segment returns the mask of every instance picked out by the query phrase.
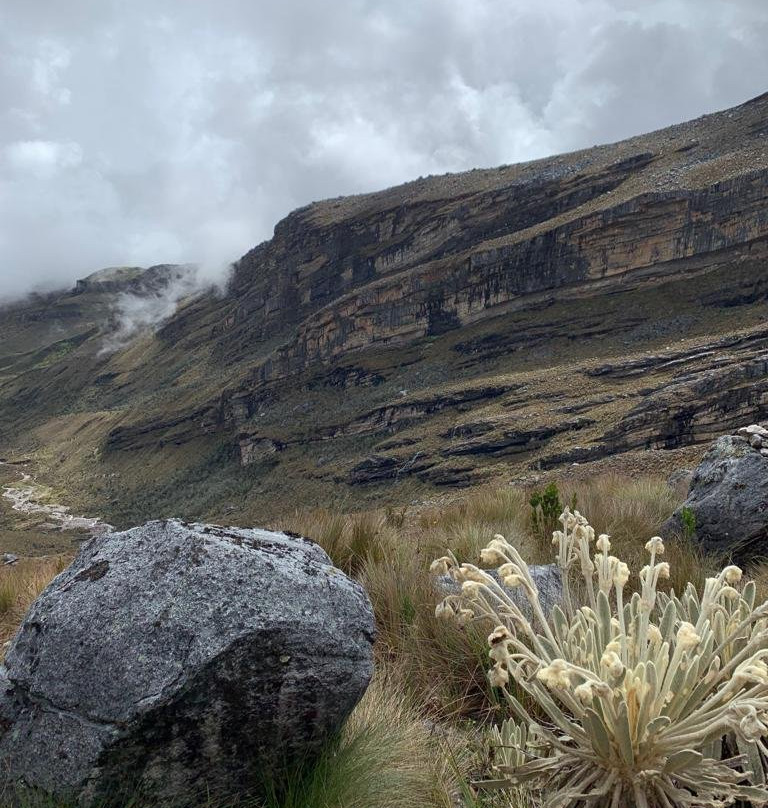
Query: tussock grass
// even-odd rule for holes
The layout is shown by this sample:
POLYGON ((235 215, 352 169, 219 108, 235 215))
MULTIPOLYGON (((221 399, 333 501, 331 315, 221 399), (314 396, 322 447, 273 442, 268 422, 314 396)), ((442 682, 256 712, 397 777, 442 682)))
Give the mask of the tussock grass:
MULTIPOLYGON (((432 731, 396 674, 384 673, 377 677, 348 721, 341 736, 328 745, 317 763, 306 769, 299 767, 282 785, 271 788, 263 808, 414 808, 452 808, 459 785, 458 773, 451 772, 441 738, 432 731)), ((463 740, 456 756, 462 763, 468 758, 463 740)))
POLYGON ((464 629, 453 623, 436 618, 434 612, 441 595, 428 571, 429 561, 424 553, 400 548, 388 554, 383 563, 368 561, 361 570, 359 578, 371 598, 379 634, 378 647, 380 659, 396 663, 410 691, 419 694, 432 715, 442 717, 464 715, 480 715, 494 699, 485 674, 487 666, 486 632, 475 629, 464 629))
POLYGON ((461 501, 446 508, 431 508, 423 511, 418 520, 418 526, 422 541, 432 552, 443 554, 445 549, 453 550, 460 562, 475 563, 480 551, 494 534, 499 533, 514 539, 536 555, 538 561, 542 549, 529 536, 529 509, 527 492, 521 488, 503 487, 494 487, 471 494, 461 501))
MULTIPOLYGON (((507 486, 480 490, 444 507, 406 508, 348 514, 319 509, 295 513, 277 524, 317 541, 337 566, 360 581, 370 596, 378 626, 377 677, 339 737, 333 740, 315 765, 298 768, 289 779, 273 787, 264 808, 456 808, 519 808, 532 803, 524 792, 512 797, 477 794, 468 784, 470 779, 488 772, 489 760, 483 730, 501 715, 497 698, 488 681, 487 627, 465 628, 435 617, 434 608, 443 595, 429 573, 429 563, 450 548, 460 560, 478 563, 480 551, 497 532, 506 536, 532 564, 553 561, 552 540, 535 529, 531 522, 530 489, 507 486)), ((636 570, 647 562, 644 546, 681 502, 681 492, 671 490, 662 478, 630 478, 614 475, 562 486, 559 493, 564 504, 576 496, 576 506, 599 532, 610 533, 614 552, 636 570)), ((0 638, 9 638, 30 602, 62 565, 60 558, 0 570, 0 638)), ((698 585, 717 562, 699 555, 689 541, 682 540, 665 542, 672 573, 669 585, 680 591, 689 580, 698 585)), ((753 571, 763 597, 768 597, 768 564, 753 571)), ((255 803, 243 801, 244 808, 257 808, 255 803)))
MULTIPOLYGON (((66 567, 70 560, 67 556, 53 556, 55 557, 21 559, 17 564, 0 566, 0 645, 3 645, 12 638, 30 605, 54 577, 66 567)), ((0 647, 0 658, 4 653, 4 649, 0 647)))
MULTIPOLYGON (((399 665, 408 688, 418 695, 434 716, 455 719, 462 716, 488 721, 496 712, 495 694, 487 682, 486 628, 466 629, 436 618, 433 609, 442 596, 428 570, 430 562, 450 548, 460 560, 478 564, 480 551, 497 532, 510 540, 531 563, 549 563, 554 559, 551 538, 535 530, 531 520, 530 489, 502 485, 476 491, 457 502, 441 507, 344 515, 323 509, 295 514, 280 525, 317 541, 341 569, 359 579, 370 595, 379 632, 378 651, 381 660, 399 665)), ((560 489, 562 502, 570 502, 575 495, 577 509, 585 513, 598 532, 609 532, 615 552, 637 571, 646 563, 644 545, 680 503, 679 494, 669 488, 664 479, 648 477, 634 479, 612 474, 560 489)), ((698 554, 690 542, 681 540, 666 543, 673 576, 667 584, 680 592, 689 579, 698 585, 713 564, 698 554)))
POLYGON ((322 509, 306 512, 297 512, 290 517, 280 521, 279 528, 293 531, 313 540, 325 550, 336 566, 351 575, 356 575, 369 559, 379 564, 385 555, 385 547, 399 540, 397 528, 393 527, 387 516, 374 512, 365 512, 349 516, 322 509))

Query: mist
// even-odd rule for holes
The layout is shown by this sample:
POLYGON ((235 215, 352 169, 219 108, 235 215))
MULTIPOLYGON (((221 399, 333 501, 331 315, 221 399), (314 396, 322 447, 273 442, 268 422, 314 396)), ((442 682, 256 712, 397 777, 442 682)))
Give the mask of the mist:
POLYGON ((155 331, 175 313, 181 303, 202 295, 224 295, 232 270, 232 266, 210 265, 186 265, 162 288, 140 292, 123 292, 115 296, 111 314, 111 328, 104 340, 100 351, 101 355, 113 353, 125 347, 137 336, 155 331))
MULTIPOLYGON (((296 0, 254 3, 243 0, 136 0, 128 5, 90 0, 38 0, 33 3, 3 3, 0 12, 0 300, 73 285, 75 280, 103 266, 196 263, 203 267, 198 288, 224 279, 227 265, 270 235, 276 222, 291 210, 317 199, 378 189, 424 175, 518 162, 636 134, 739 103, 766 90, 768 6, 760 1, 673 0, 542 0, 534 5, 494 0, 340 0, 330 3, 296 0)), ((146 316, 125 303, 125 321, 139 323, 146 316)))

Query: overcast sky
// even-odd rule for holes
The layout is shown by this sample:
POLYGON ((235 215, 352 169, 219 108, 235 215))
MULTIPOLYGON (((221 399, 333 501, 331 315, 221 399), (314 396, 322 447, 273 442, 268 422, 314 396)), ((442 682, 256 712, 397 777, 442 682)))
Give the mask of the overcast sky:
POLYGON ((275 223, 292 209, 313 200, 381 188, 424 175, 521 161, 621 138, 736 104, 768 90, 768 2, 761 0, 174 0, 0 0, 0 298, 42 287, 63 286, 101 266, 201 261, 211 275, 271 234, 275 223))

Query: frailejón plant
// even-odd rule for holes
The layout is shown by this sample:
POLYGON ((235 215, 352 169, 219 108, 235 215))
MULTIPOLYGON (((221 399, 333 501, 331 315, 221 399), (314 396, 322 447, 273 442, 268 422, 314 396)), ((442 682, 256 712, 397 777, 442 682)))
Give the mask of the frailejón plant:
POLYGON ((552 534, 563 583, 562 605, 545 615, 527 565, 513 545, 498 534, 481 553, 481 564, 496 567, 503 586, 478 566, 458 563, 450 554, 432 563, 433 572, 451 575, 461 586, 461 593, 449 596, 437 606, 437 615, 463 623, 482 620, 494 627, 489 637, 490 683, 502 690, 514 722, 502 728, 505 750, 487 787, 515 788, 525 783, 541 790, 546 808, 606 807, 671 808, 679 806, 718 808, 742 799, 761 805, 768 800, 764 771, 768 725, 768 603, 756 606, 754 583, 741 584, 741 569, 730 565, 708 581, 700 595, 691 584, 681 596, 657 592, 659 580, 669 577, 669 565, 658 558, 665 552, 662 540, 656 536, 646 544, 650 563, 640 571, 638 591, 628 591, 630 569, 612 554, 608 535, 596 535, 583 516, 566 508, 560 519, 563 529, 552 534), (508 590, 521 587, 531 608, 521 609, 508 590), (525 692, 527 707, 516 697, 525 692))

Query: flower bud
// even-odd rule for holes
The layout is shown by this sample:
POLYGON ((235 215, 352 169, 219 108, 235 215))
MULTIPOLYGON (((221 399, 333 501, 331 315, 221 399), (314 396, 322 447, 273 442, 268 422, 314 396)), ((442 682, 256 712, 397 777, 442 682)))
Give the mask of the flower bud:
POLYGON ((507 557, 494 548, 486 547, 480 551, 480 562, 486 566, 498 566, 505 563, 507 557))
POLYGON ((497 662, 490 670, 488 674, 489 681, 491 686, 497 688, 503 688, 509 683, 509 673, 507 668, 498 663, 497 662))
POLYGON ((481 585, 479 582, 472 580, 467 580, 462 585, 462 595, 468 598, 473 598, 478 596, 480 589, 481 585))
POLYGON ((452 564, 452 559, 447 556, 444 556, 432 562, 429 569, 431 573, 439 576, 447 574, 449 569, 452 564))
POLYGON ((737 668, 733 675, 733 679, 738 681, 739 684, 757 684, 768 685, 768 666, 761 660, 748 660, 737 668))
POLYGON ((614 585, 618 588, 622 589, 628 582, 630 575, 629 569, 626 563, 619 561, 617 562, 614 572, 614 585))
POLYGON ((482 584, 486 583, 488 579, 487 574, 471 564, 462 564, 459 570, 462 581, 475 582, 482 584))
POLYGON ((575 688, 574 695, 583 706, 591 706, 595 694, 592 682, 585 682, 575 688))
POLYGON ((701 640, 700 636, 696 633, 693 625, 687 622, 683 621, 680 625, 677 632, 677 644, 684 651, 688 651, 697 647, 701 640))
POLYGON ((501 642, 508 640, 512 638, 512 634, 506 626, 498 625, 488 637, 487 640, 489 646, 493 646, 501 642))
POLYGON ((742 570, 738 566, 732 565, 728 565, 723 571, 725 582, 731 585, 735 584, 741 581, 742 577, 742 570))
POLYGON ((601 658, 601 665, 609 675, 615 678, 620 678, 624 671, 624 666, 620 658, 616 652, 606 650, 601 658))
POLYGON ((547 666, 539 670, 535 676, 550 689, 566 689, 571 686, 568 663, 562 659, 555 659, 547 666))
POLYGON ((646 543, 645 548, 649 553, 654 553, 659 555, 665 553, 665 548, 662 539, 658 536, 653 537, 646 543))
POLYGON ((661 562, 655 565, 656 574, 659 579, 670 579, 670 566, 668 562, 661 562))

